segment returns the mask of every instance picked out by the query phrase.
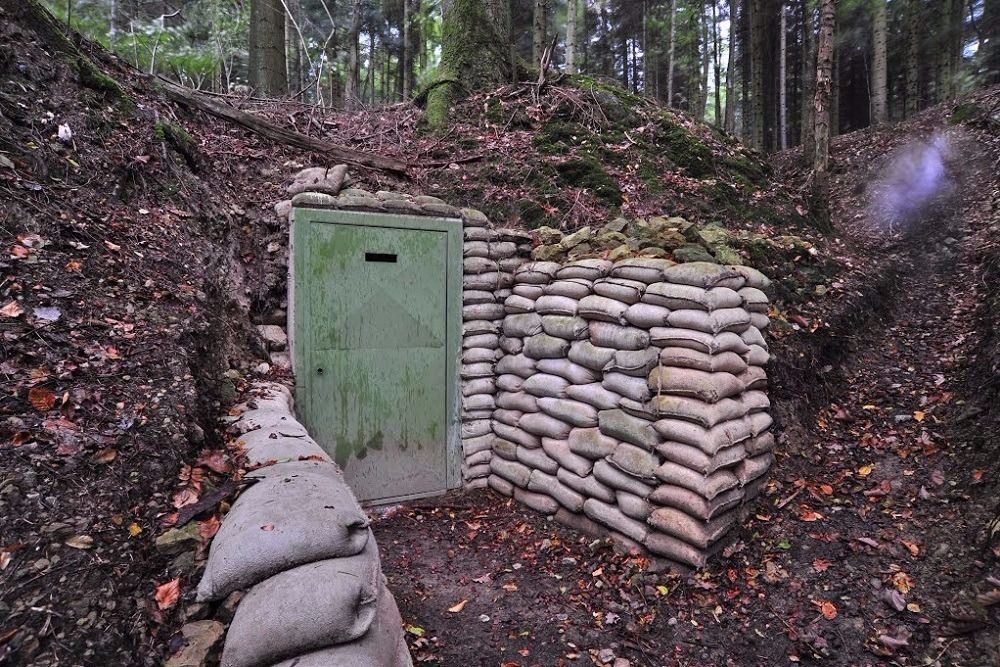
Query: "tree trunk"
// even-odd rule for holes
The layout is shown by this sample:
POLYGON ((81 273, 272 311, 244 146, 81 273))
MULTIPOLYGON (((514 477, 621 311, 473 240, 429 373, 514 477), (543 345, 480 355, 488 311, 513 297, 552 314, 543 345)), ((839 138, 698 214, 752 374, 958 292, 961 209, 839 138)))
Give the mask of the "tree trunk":
POLYGON ((906 19, 907 33, 906 84, 905 116, 910 117, 918 111, 920 107, 919 98, 920 30, 921 20, 922 0, 909 0, 906 19))
POLYGON ((815 118, 815 153, 812 160, 814 172, 824 173, 828 171, 829 163, 829 150, 831 135, 830 113, 831 81, 833 66, 834 36, 836 17, 836 0, 821 0, 820 28, 817 55, 816 89, 814 98, 815 118))
POLYGON ((431 127, 440 128, 447 124, 450 104, 460 94, 495 85, 512 79, 513 67, 510 46, 510 12, 507 0, 450 0, 443 4, 442 49, 437 81, 432 85, 427 94, 426 118, 431 127))
POLYGON ((782 151, 787 150, 787 99, 786 95, 787 81, 787 26, 784 2, 780 2, 778 7, 779 17, 779 79, 778 83, 779 127, 779 146, 782 151))
POLYGON ((402 78, 402 96, 405 101, 412 97, 414 78, 414 54, 415 50, 414 9, 414 0, 403 0, 403 23, 402 78))
POLYGON ((710 0, 712 4, 712 31, 713 53, 714 91, 714 122, 716 126, 722 126, 723 122, 721 102, 722 93, 721 72, 720 40, 718 18, 718 7, 717 0, 710 0))
POLYGON ((736 59, 735 54, 738 41, 736 37, 738 26, 737 18, 740 0, 732 0, 730 12, 729 33, 729 48, 726 79, 726 90, 725 121, 724 126, 726 131, 732 134, 736 133, 736 104, 735 67, 736 59))
MULTIPOLYGON (((841 126, 840 122, 841 56, 840 51, 837 47, 836 42, 834 42, 833 51, 833 72, 831 78, 830 111, 830 126, 832 135, 835 136, 839 134, 839 130, 841 126)), ((834 20, 836 23, 836 16, 834 20)))
POLYGON ((983 53, 982 64, 985 71, 984 78, 987 83, 995 83, 1000 81, 1000 36, 1000 0, 984 0, 982 16, 979 23, 980 33, 986 37, 986 41, 980 40, 979 47, 983 53))
POLYGON ((303 89, 303 59, 302 46, 298 26, 302 26, 301 4, 300 0, 285 0, 285 7, 287 7, 288 16, 285 22, 285 34, 287 53, 288 86, 291 92, 297 94, 303 89))
POLYGON ((344 95, 344 102, 347 109, 354 109, 358 107, 360 80, 359 72, 360 62, 360 52, 359 40, 361 21, 361 0, 353 0, 351 18, 347 43, 348 59, 344 95))
POLYGON ((801 0, 801 8, 803 17, 802 32, 801 77, 802 78, 801 95, 800 139, 803 148, 803 155, 811 158, 814 152, 814 122, 813 118, 814 104, 814 86, 816 70, 815 31, 813 4, 812 0, 801 0))
POLYGON ((674 79, 676 26, 676 8, 677 0, 671 0, 670 9, 670 26, 668 52, 667 94, 667 106, 672 108, 673 104, 674 79))
POLYGON ((713 0, 705 0, 700 8, 701 30, 701 43, 702 47, 701 56, 701 69, 699 105, 698 114, 699 119, 705 120, 707 109, 709 82, 710 48, 709 41, 708 20, 709 22, 708 3, 713 0))
POLYGON ((251 87, 259 94, 266 96, 285 96, 288 91, 285 52, 285 13, 281 3, 268 0, 251 0, 249 43, 248 81, 251 87))
POLYGON ((751 73, 749 115, 750 127, 749 140, 750 146, 759 150, 764 149, 764 116, 765 112, 764 101, 764 37, 763 4, 762 0, 748 0, 746 6, 748 11, 750 36, 750 67, 751 73))
POLYGON ((532 64, 539 64, 544 50, 546 46, 547 36, 547 0, 534 0, 532 43, 532 64))
POLYGON ((885 0, 872 0, 872 24, 873 50, 871 80, 871 119, 872 125, 882 125, 888 120, 887 107, 887 21, 885 0))
POLYGON ((565 47, 565 65, 567 74, 577 74, 576 60, 577 40, 577 20, 578 0, 567 0, 566 46, 565 47))

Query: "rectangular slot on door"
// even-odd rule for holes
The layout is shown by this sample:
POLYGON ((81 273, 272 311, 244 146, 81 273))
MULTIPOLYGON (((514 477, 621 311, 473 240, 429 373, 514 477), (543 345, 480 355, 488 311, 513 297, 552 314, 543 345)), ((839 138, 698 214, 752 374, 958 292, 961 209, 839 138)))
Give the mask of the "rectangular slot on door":
POLYGON ((385 253, 365 252, 365 262, 374 262, 397 263, 397 255, 394 253, 385 253))

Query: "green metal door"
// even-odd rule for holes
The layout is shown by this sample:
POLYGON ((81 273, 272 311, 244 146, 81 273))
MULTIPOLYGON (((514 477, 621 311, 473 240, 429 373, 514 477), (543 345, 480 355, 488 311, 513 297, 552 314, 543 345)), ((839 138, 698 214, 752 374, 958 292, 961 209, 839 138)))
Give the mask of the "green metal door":
POLYGON ((384 501, 428 495, 444 491, 458 483, 457 466, 449 449, 457 450, 455 400, 460 301, 456 302, 455 276, 461 271, 458 221, 360 213, 296 209, 294 225, 294 347, 300 408, 310 433, 344 469, 349 484, 361 501, 384 501))

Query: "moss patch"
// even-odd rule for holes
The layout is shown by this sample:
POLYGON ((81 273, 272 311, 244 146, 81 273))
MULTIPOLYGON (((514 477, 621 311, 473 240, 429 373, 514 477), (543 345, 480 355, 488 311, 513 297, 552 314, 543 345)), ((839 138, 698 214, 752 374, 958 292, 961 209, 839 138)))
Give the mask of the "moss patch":
POLYGON ((622 194, 616 182, 604 169, 598 160, 589 156, 585 156, 568 160, 555 166, 561 182, 569 186, 589 189, 598 198, 613 206, 620 206, 622 202, 622 194))

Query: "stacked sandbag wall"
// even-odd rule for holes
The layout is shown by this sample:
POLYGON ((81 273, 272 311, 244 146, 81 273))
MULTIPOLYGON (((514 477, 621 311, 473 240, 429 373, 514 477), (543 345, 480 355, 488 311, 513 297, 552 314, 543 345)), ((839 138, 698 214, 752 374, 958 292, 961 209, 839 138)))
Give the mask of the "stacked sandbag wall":
POLYGON ((700 262, 677 264, 665 259, 637 258, 621 260, 586 259, 564 264, 542 261, 527 262, 515 270, 498 343, 504 354, 498 361, 489 487, 579 529, 610 533, 621 544, 685 566, 701 566, 718 547, 763 485, 774 445, 764 369, 769 354, 762 332, 768 326, 767 278, 753 268, 700 262))
POLYGON ((530 237, 525 233, 514 230, 494 229, 483 214, 471 209, 462 209, 463 243, 462 346, 460 372, 463 464, 462 468, 463 484, 466 488, 485 488, 489 476, 493 436, 492 419, 496 406, 497 391, 495 365, 504 354, 501 344, 502 323, 506 314, 504 301, 510 296, 516 270, 526 261, 531 251, 530 237))
POLYGON ((236 499, 212 541, 207 564, 197 592, 199 602, 217 601, 244 590, 227 633, 221 663, 225 667, 364 665, 370 667, 411 667, 399 612, 382 574, 378 549, 367 518, 337 466, 293 416, 291 392, 281 384, 269 383, 256 386, 246 409, 232 427, 241 434, 236 443, 245 451, 249 485, 236 499))

